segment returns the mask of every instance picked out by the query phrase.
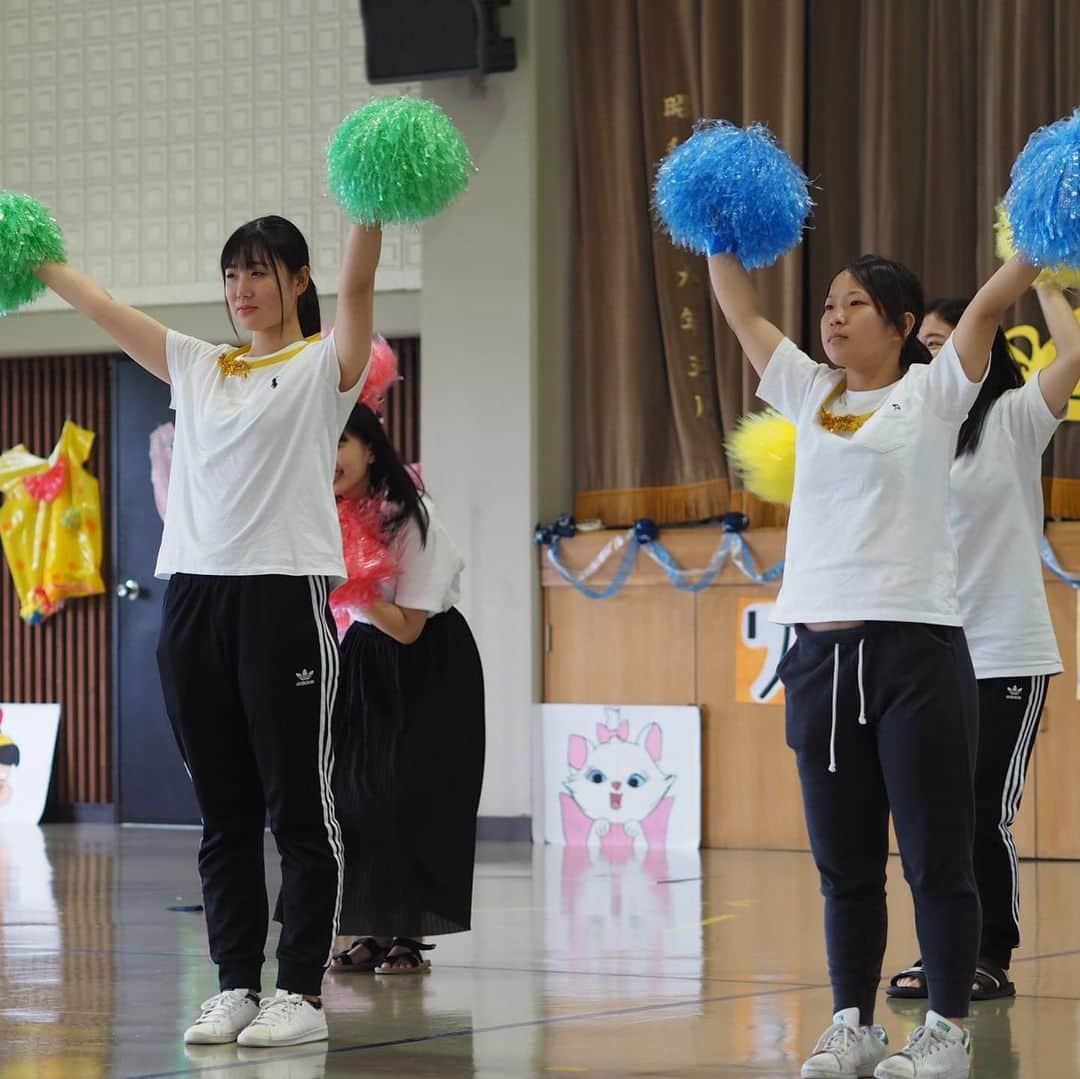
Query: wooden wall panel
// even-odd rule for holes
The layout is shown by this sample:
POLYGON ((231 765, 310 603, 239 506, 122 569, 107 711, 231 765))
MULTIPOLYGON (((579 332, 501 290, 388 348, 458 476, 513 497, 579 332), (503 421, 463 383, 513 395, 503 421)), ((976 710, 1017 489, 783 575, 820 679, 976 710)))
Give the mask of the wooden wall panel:
MULTIPOLYGON (((776 586, 755 586, 730 564, 688 609, 691 597, 672 588, 654 562, 640 557, 626 589, 615 600, 584 600, 541 558, 546 638, 544 700, 554 702, 699 704, 703 713, 702 797, 704 846, 803 849, 808 848, 794 759, 784 740, 782 706, 737 703, 734 691, 734 654, 740 596, 771 597, 776 586), (689 648, 695 658, 691 674, 683 659, 689 648), (693 696, 687 696, 686 678, 693 677, 693 696)), ((1080 700, 1078 696, 1078 592, 1046 571, 1044 577, 1065 673, 1051 680, 1044 717, 1014 833, 1021 857, 1080 859, 1080 786, 1076 782, 1076 762, 1080 757, 1080 700)), ((705 566, 721 537, 718 527, 669 530, 664 540, 682 566, 705 566)), ((1049 523, 1047 534, 1064 567, 1080 574, 1080 522, 1049 523)), ((561 546, 565 564, 580 572, 612 537, 612 532, 583 533, 561 546)), ((746 534, 760 569, 771 565, 783 555, 784 531, 779 529, 756 529, 746 534)), ((617 557, 589 581, 594 587, 609 583, 617 557)))
MULTIPOLYGON (((5 565, 0 578, 0 700, 61 703, 62 718, 51 799, 58 804, 107 803, 112 800, 111 701, 111 628, 109 595, 72 600, 56 615, 39 626, 27 626, 19 617, 19 601, 5 565)), ((103 502, 104 570, 109 567, 110 358, 105 355, 0 359, 0 451, 22 442, 31 452, 44 457, 51 452, 66 418, 95 432, 97 438, 87 467, 100 481, 103 502)))
MULTIPOLYGON (((18 616, 19 602, 6 567, 0 575, 0 700, 61 703, 63 712, 51 800, 56 805, 112 802, 111 612, 109 595, 71 601, 58 615, 38 626, 26 626, 18 616)), ((100 481, 103 502, 104 568, 107 576, 110 560, 110 412, 109 355, 1 359, 0 364, 0 451, 21 442, 40 457, 49 455, 66 418, 94 431, 97 437, 88 468, 100 481)), ((420 342, 417 336, 390 340, 399 357, 402 379, 388 395, 385 420, 390 438, 408 463, 417 462, 420 454, 420 342)))
POLYGON ((420 462, 420 339, 416 337, 387 339, 399 359, 399 372, 402 378, 388 393, 385 408, 384 423, 391 441, 407 465, 420 462))

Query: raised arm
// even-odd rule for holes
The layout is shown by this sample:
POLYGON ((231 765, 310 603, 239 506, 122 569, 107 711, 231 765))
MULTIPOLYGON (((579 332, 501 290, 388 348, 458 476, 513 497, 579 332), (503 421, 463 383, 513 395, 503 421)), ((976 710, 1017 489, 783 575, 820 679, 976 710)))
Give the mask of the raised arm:
POLYGON ((59 296, 102 328, 122 350, 148 371, 166 383, 170 381, 166 358, 166 344, 167 328, 141 311, 118 302, 94 279, 66 264, 51 262, 38 267, 36 272, 42 281, 59 296))
POLYGON ((1054 415, 1060 415, 1067 406, 1080 378, 1080 324, 1075 317, 1069 299, 1056 285, 1045 283, 1036 286, 1037 296, 1051 337, 1055 343, 1056 357, 1052 363, 1038 372, 1039 386, 1048 407, 1054 415))
POLYGON ((730 328, 734 332, 751 364, 759 376, 763 375, 773 353, 784 337, 783 333, 761 314, 760 301, 749 274, 735 256, 728 254, 715 254, 708 258, 710 278, 714 295, 730 328))
POLYGON ((1019 255, 1014 255, 998 269, 979 290, 964 311, 952 335, 953 342, 966 375, 973 382, 981 381, 986 371, 991 347, 995 334, 1007 309, 1015 303, 1032 284, 1040 271, 1019 255))
POLYGON ((382 228, 353 224, 347 237, 339 284, 334 333, 341 375, 339 389, 343 392, 355 387, 362 376, 370 356, 374 319, 374 294, 375 274, 381 252, 382 228))

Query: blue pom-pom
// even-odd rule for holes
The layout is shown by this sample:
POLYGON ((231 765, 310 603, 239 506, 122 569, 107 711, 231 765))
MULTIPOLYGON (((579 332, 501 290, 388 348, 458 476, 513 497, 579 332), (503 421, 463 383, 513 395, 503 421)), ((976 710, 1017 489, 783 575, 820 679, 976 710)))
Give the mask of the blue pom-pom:
POLYGON ((743 129, 727 121, 699 120, 691 137, 671 151, 659 166, 654 192, 654 207, 674 243, 700 254, 733 253, 747 269, 768 266, 799 243, 812 206, 807 176, 776 142, 769 129, 758 123, 743 129))
POLYGON ((1080 108, 1071 115, 1033 133, 1014 163, 1011 173, 1011 185, 1004 201, 1008 217, 1013 229, 1015 246, 1032 264, 1044 267, 1080 267, 1080 108))

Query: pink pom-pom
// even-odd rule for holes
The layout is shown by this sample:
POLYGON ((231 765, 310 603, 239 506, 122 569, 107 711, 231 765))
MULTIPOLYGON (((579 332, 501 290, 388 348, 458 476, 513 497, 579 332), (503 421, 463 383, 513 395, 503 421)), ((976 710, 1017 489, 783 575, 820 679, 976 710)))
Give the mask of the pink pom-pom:
POLYGON ((382 597, 382 587, 396 579, 401 573, 391 548, 391 539, 385 525, 385 504, 381 499, 373 498, 360 501, 342 499, 337 503, 348 580, 331 593, 330 604, 340 636, 346 630, 356 614, 369 608, 382 597))
POLYGON ((381 335, 374 338, 370 356, 367 375, 359 397, 359 403, 364 405, 377 414, 381 414, 386 393, 391 385, 398 380, 398 361, 395 353, 386 340, 381 335))

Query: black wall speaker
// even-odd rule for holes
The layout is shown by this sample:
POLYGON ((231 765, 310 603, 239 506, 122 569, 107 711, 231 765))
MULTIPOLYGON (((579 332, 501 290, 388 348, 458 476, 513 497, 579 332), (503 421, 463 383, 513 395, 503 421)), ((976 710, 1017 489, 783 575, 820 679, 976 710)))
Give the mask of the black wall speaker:
POLYGON ((499 29, 499 8, 507 5, 510 0, 360 0, 360 11, 365 29, 367 78, 370 83, 404 82, 471 73, 483 74, 515 70, 516 65, 515 39, 501 36, 499 29))

